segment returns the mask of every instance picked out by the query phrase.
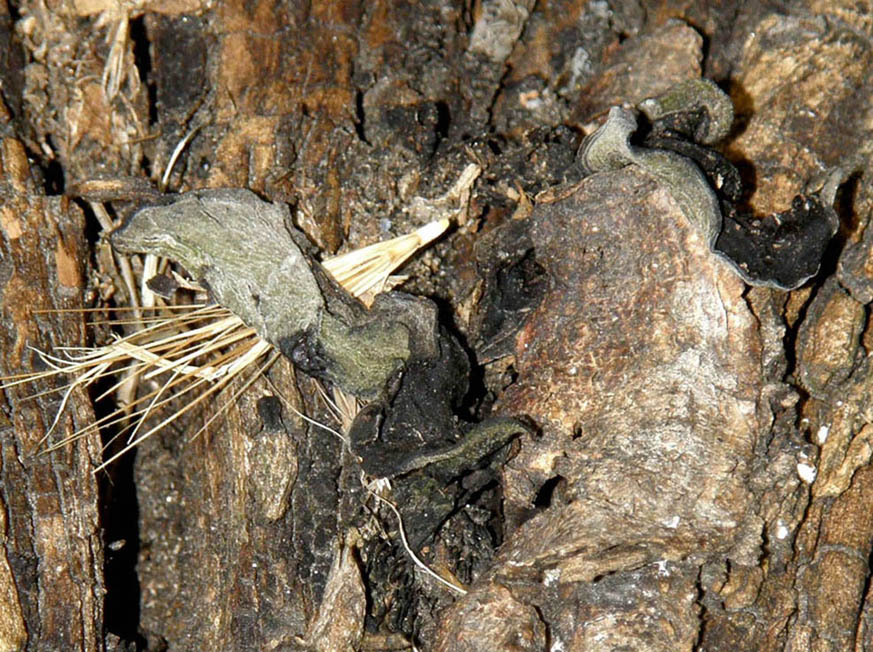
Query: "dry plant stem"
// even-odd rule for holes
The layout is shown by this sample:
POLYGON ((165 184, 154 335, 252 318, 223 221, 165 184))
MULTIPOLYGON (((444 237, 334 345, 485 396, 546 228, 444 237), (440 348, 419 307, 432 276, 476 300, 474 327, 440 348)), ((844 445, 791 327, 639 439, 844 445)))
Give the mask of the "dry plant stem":
POLYGON ((106 234, 110 233, 115 229, 115 225, 102 203, 98 202, 89 202, 89 205, 94 213, 101 227, 102 231, 106 234))
POLYGON ((342 431, 347 433, 361 408, 361 403, 357 398, 345 392, 340 388, 336 386, 332 388, 333 401, 332 402, 336 409, 338 416, 338 420, 341 424, 342 431))
POLYGON ((145 256, 143 263, 142 281, 140 288, 142 303, 142 307, 147 308, 153 308, 156 304, 156 296, 147 285, 148 280, 157 275, 160 258, 154 255, 150 254, 145 256))
MULTIPOLYGON (((87 386, 98 379, 117 372, 118 362, 127 365, 120 371, 137 376, 144 375, 149 378, 162 371, 171 371, 183 377, 173 385, 199 375, 202 382, 219 378, 243 367, 252 360, 252 348, 258 349, 259 340, 252 339, 252 330, 238 327, 239 323, 236 319, 228 319, 226 311, 209 307, 201 307, 170 319, 164 318, 137 332, 112 344, 96 349, 62 349, 66 358, 40 353, 46 363, 53 368, 49 371, 24 375, 10 379, 6 386, 24 383, 37 378, 64 374, 74 378, 69 385, 53 391, 66 390, 59 413, 63 411, 70 393, 75 386, 87 386), (205 368, 186 364, 199 354, 214 352, 241 340, 246 342, 244 350, 235 349, 226 365, 220 357, 211 361, 215 364, 205 368), (205 319, 209 322, 192 330, 187 327, 205 319)), ((74 434, 73 439, 99 427, 118 423, 127 417, 115 412, 74 434)), ((152 398, 152 393, 129 403, 130 409, 152 398)), ((116 390, 123 380, 96 400, 116 390)), ((53 445, 51 449, 66 444, 66 440, 53 445)), ((139 416, 144 413, 141 409, 131 416, 139 416)), ((269 348, 261 343, 261 349, 264 353, 269 348)), ((169 399, 151 407, 165 404, 169 399)))
MULTIPOLYGON (((201 394, 185 407, 166 418, 143 434, 128 443, 123 449, 106 460, 96 470, 102 469, 159 430, 172 423, 192 409, 204 402, 209 397, 223 389, 234 376, 229 374, 216 383, 210 386, 201 394)), ((147 411, 142 411, 141 419, 145 419, 151 410, 179 397, 182 393, 186 393, 207 382, 203 379, 199 379, 173 396, 149 407, 147 411)), ((254 381, 258 377, 255 375, 248 384, 254 381)))
POLYGON ((103 73, 102 84, 107 101, 111 101, 118 93, 125 77, 125 55, 129 30, 129 19, 127 13, 122 10, 116 18, 115 29, 109 28, 108 39, 111 43, 109 55, 103 73))
POLYGON ((210 424, 227 411, 246 390, 273 365, 280 356, 280 353, 274 351, 267 361, 251 375, 249 379, 218 409, 191 438, 191 442, 207 429, 210 424))
MULTIPOLYGON (((117 254, 113 252, 129 295, 130 306, 137 321, 141 323, 142 316, 139 299, 136 288, 135 276, 128 257, 117 254)), ((116 397, 117 403, 124 408, 130 404, 138 388, 138 379, 136 375, 125 371, 124 381, 119 387, 116 397)), ((110 234, 116 227, 102 203, 96 202, 88 202, 102 228, 104 234, 110 234)))
POLYGON ((380 502, 386 505, 394 514, 398 520, 398 529, 403 547, 415 564, 425 573, 436 580, 441 584, 461 595, 467 595, 467 590, 443 578, 425 564, 416 554, 409 545, 406 537, 405 530, 400 512, 392 502, 380 496, 365 485, 365 487, 370 494, 380 502))
MULTIPOLYGON (((185 354, 166 367, 159 365, 142 377, 145 381, 164 371, 172 371, 173 376, 154 396, 150 405, 146 410, 145 416, 151 413, 154 405, 160 397, 164 390, 172 386, 172 380, 181 375, 185 377, 192 375, 185 372, 185 364, 204 354, 221 350, 236 343, 240 340, 249 338, 250 334, 244 331, 237 330, 228 334, 224 329, 219 329, 218 333, 201 345, 191 350, 185 348, 185 354)), ((133 439, 143 422, 144 418, 137 423, 131 434, 130 439, 133 439)), ((174 351, 178 352, 182 350, 183 343, 179 343, 174 351)), ((245 355, 238 357, 234 356, 234 363, 241 359, 247 359, 245 355)), ((234 366, 228 367, 228 373, 232 374, 234 366)))
POLYGON ((352 296, 359 297, 384 283, 392 272, 405 262, 409 257, 444 233, 451 223, 447 218, 428 223, 409 234, 361 248, 326 260, 322 265, 352 296))
POLYGON ((159 184, 159 190, 165 193, 172 172, 179 157, 184 150, 199 130, 199 124, 187 132, 175 147, 169 159, 159 184))
POLYGON ((282 403, 286 405, 295 415, 311 425, 322 429, 336 436, 347 447, 349 443, 348 438, 340 432, 306 415, 293 406, 268 377, 267 382, 279 398, 282 403))

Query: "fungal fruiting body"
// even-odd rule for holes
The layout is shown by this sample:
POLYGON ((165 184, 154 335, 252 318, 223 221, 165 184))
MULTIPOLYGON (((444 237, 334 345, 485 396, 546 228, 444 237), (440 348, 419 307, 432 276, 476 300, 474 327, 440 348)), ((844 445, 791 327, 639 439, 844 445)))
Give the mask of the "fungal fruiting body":
POLYGON ((589 173, 608 171, 633 164, 665 186, 690 222, 697 228, 713 253, 726 262, 748 284, 786 290, 797 288, 818 273, 824 251, 840 224, 833 206, 837 186, 846 174, 841 170, 834 170, 819 193, 795 197, 790 209, 777 215, 758 218, 739 209, 743 186, 736 168, 722 155, 708 147, 726 136, 733 120, 733 109, 729 98, 713 82, 698 79, 679 84, 660 97, 644 100, 638 107, 651 123, 641 145, 631 144, 640 129, 636 112, 623 107, 612 107, 605 123, 585 139, 578 153, 582 166, 589 173))

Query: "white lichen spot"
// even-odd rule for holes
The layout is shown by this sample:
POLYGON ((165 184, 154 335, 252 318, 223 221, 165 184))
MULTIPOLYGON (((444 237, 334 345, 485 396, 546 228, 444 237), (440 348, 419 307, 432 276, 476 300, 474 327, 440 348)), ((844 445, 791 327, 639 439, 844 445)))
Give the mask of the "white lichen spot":
POLYGON ((485 55, 497 62, 502 62, 509 56, 529 16, 529 9, 525 4, 512 2, 508 0, 495 0, 482 2, 480 15, 473 28, 468 48, 471 52, 485 55))
POLYGON ((807 484, 812 484, 815 480, 817 473, 817 469, 812 465, 804 463, 799 463, 797 466, 797 471, 798 475, 803 482, 807 484))
POLYGON ((524 109, 532 111, 535 111, 543 107, 544 103, 538 90, 533 90, 532 91, 524 92, 519 95, 519 102, 524 109))
POLYGON ((587 9, 591 14, 600 18, 611 18, 612 12, 609 2, 602 0, 596 0, 589 3, 587 9))
POLYGON ((775 533, 776 538, 780 540, 787 538, 790 532, 788 528, 781 519, 777 521, 777 525, 775 533))
POLYGON ((558 568, 552 568, 546 570, 543 575, 543 584, 546 586, 551 586, 559 581, 561 574, 561 570, 558 568))
POLYGON ((679 515, 674 515, 673 517, 662 522, 663 525, 668 528, 673 529, 677 528, 679 524, 680 520, 679 515))
POLYGON ((564 652, 565 650, 564 644, 562 640, 556 637, 555 637, 552 644, 550 648, 550 652, 564 652))
POLYGON ((830 426, 828 425, 822 425, 819 429, 817 433, 817 439, 819 446, 824 445, 827 439, 829 434, 830 426))
POLYGON ((567 84, 568 88, 572 89, 586 76, 593 72, 593 65, 590 56, 585 48, 579 46, 574 52, 571 58, 570 65, 570 79, 567 84))

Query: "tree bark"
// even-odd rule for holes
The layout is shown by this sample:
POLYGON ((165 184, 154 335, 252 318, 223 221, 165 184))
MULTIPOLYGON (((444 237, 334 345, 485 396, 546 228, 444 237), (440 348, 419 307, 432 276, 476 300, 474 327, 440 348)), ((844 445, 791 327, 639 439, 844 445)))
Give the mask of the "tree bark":
MULTIPOLYGON (((103 548, 98 521, 99 490, 93 470, 101 455, 97 435, 83 437, 54 455, 39 454, 64 392, 59 382, 41 381, 5 390, 0 437, 0 516, 4 554, 0 555, 0 584, 2 588, 0 648, 11 650, 39 647, 45 649, 97 649, 103 645, 103 548)), ((3 313, 0 364, 2 376, 45 367, 33 349, 49 351, 61 346, 81 346, 85 340, 85 325, 81 312, 87 255, 82 212, 64 197, 47 197, 36 187, 24 147, 16 138, 5 137, 0 145, 3 247, 0 268, 3 313)), ((68 406, 54 429, 65 437, 93 421, 94 415, 85 392, 78 388, 69 395, 68 406)))
MULTIPOLYGON (((129 190, 110 205, 120 218, 139 206, 135 188, 243 187, 290 205, 296 223, 325 256, 406 232, 428 220, 420 199, 441 197, 471 161, 484 168, 470 196, 467 222, 407 267, 409 290, 441 301, 444 324, 463 340, 474 366, 464 417, 524 416, 536 430, 458 480, 419 476, 392 480, 396 497, 432 491, 432 512, 410 499, 399 511, 422 542, 414 551, 437 572, 466 586, 460 597, 420 572, 404 549, 394 513, 366 496, 359 463, 337 437, 300 419, 287 405, 329 423, 314 382, 282 359, 263 380, 224 392, 230 408, 206 433, 189 442, 216 405, 155 436, 105 474, 95 475, 103 443, 93 434, 47 456, 38 451, 64 396, 53 379, 2 390, 0 425, 0 649, 268 649, 611 650, 870 650, 873 375, 869 305, 873 298, 873 199, 868 182, 873 138, 873 6, 842 2, 764 3, 596 2, 566 1, 218 3, 154 0, 131 7, 99 1, 50 4, 23 1, 0 19, 0 130, 0 376, 43 368, 36 352, 95 342, 76 309, 104 302, 111 272, 84 202, 96 178, 129 190), (575 150, 614 105, 631 105, 704 75, 730 93, 737 114, 732 132, 719 149, 742 170, 745 208, 761 219, 784 210, 840 166, 847 177, 836 200, 841 226, 816 278, 793 292, 748 287, 712 253, 664 185, 632 166, 579 179, 575 150), (182 153, 161 184, 174 150, 183 141, 182 153)), ((90 396, 73 390, 53 436, 68 435, 96 419, 90 396)))

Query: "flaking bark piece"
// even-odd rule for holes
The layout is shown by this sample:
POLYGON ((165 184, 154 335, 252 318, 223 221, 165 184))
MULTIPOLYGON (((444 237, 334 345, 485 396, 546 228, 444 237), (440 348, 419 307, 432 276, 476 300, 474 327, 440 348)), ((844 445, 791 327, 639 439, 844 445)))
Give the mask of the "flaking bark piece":
POLYGON ((413 301, 383 300, 371 313, 342 290, 307 252, 305 238, 292 225, 287 205, 262 201, 254 193, 241 189, 212 189, 184 193, 165 204, 147 207, 136 212, 112 238, 113 245, 122 252, 141 252, 162 255, 182 265, 196 279, 209 288, 217 302, 233 312, 304 371, 327 380, 360 397, 379 396, 391 375, 400 370, 414 347, 418 354, 426 356, 434 350, 434 315, 413 301), (410 331, 422 334, 417 339, 410 331))
POLYGON ((479 632, 469 613, 481 621, 500 617, 499 596, 509 588, 516 612, 533 607, 547 626, 552 642, 567 649, 690 650, 699 629, 693 599, 700 564, 729 557, 735 565, 754 563, 760 553, 760 527, 749 485, 758 439, 769 430, 769 416, 762 406, 762 349, 757 320, 745 303, 743 283, 711 251, 697 228, 688 222, 668 188, 635 165, 585 178, 570 197, 534 208, 531 235, 550 280, 547 293, 516 337, 517 381, 506 390, 495 407, 496 414, 526 414, 540 426, 540 437, 522 437, 518 454, 504 468, 504 510, 508 535, 493 565, 446 614, 438 650, 490 650, 489 642, 463 647, 452 642, 469 640, 479 632), (594 644, 607 635, 608 646, 594 644))
POLYGON ((482 235, 477 242, 475 251, 477 270, 483 281, 481 295, 471 321, 471 329, 475 336, 475 351, 481 365, 512 354, 514 350, 514 336, 523 325, 530 312, 538 305, 547 289, 548 278, 543 267, 538 263, 534 246, 529 233, 530 220, 509 220, 495 229, 482 235))
POLYGON ((855 300, 862 304, 867 304, 873 302, 873 228, 868 224, 860 241, 848 243, 840 257, 837 270, 837 274, 841 285, 846 288, 855 300))

